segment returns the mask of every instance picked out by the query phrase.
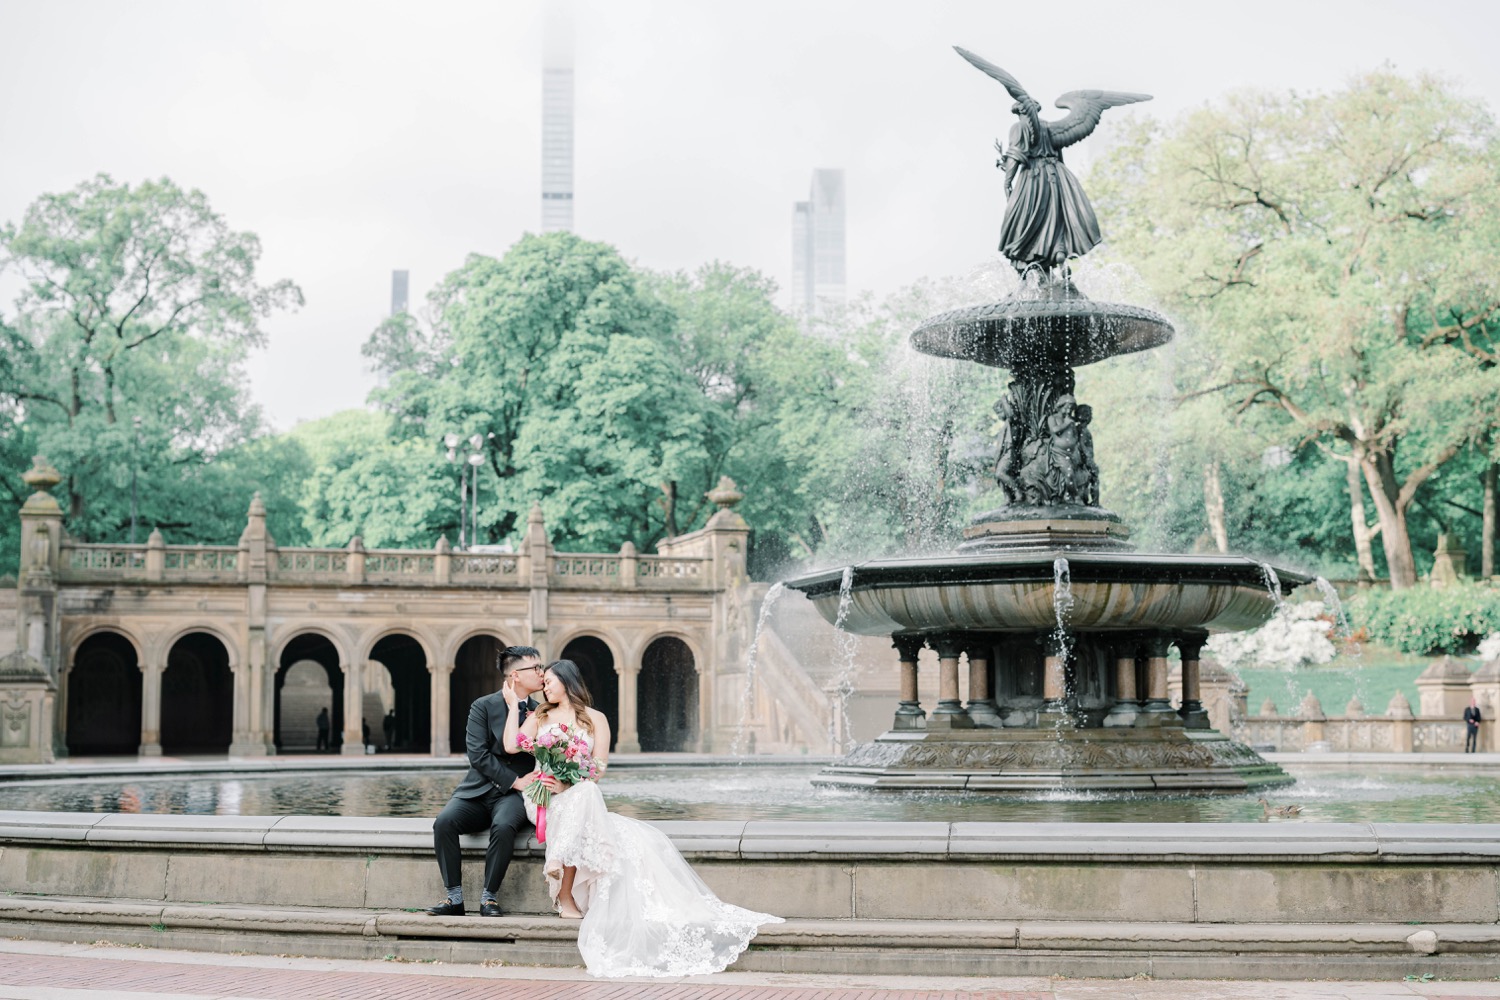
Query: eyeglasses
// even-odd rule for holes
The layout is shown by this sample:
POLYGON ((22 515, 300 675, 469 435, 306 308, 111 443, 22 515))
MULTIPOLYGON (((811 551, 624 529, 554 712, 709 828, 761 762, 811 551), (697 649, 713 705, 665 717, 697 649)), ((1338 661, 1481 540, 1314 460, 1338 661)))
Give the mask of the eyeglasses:
POLYGON ((543 672, 546 668, 539 664, 529 666, 513 668, 512 672, 515 673, 530 671, 543 672))

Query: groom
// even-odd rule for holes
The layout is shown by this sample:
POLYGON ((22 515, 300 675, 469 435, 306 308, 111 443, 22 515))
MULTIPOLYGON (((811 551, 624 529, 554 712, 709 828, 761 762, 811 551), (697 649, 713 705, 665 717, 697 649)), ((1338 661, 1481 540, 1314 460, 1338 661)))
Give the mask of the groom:
MULTIPOLYGON (((535 780, 535 761, 531 755, 505 753, 503 735, 509 710, 501 691, 476 699, 471 706, 466 729, 466 747, 470 770, 434 823, 435 850, 447 898, 425 911, 434 916, 464 916, 459 835, 489 829, 489 839, 485 862, 485 883, 479 911, 481 916, 502 916, 496 897, 512 857, 515 837, 527 821, 521 791, 535 780)), ((501 651, 499 662, 503 685, 510 685, 523 699, 518 706, 520 724, 535 706, 530 697, 543 687, 543 668, 538 650, 528 646, 510 646, 501 651)))

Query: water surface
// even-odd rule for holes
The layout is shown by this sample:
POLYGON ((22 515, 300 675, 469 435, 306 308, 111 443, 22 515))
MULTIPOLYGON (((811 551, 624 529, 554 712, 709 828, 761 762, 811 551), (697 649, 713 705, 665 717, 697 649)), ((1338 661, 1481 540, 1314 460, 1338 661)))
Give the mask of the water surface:
MULTIPOLYGON (((1244 822, 1263 817, 1255 796, 1163 797, 1118 793, 1056 791, 1026 796, 943 792, 879 792, 814 787, 810 781, 818 766, 663 766, 619 768, 601 783, 611 809, 641 819, 754 820, 835 820, 1029 822, 1244 822)), ((26 781, 0 783, 0 809, 80 812, 257 815, 435 816, 447 800, 460 774, 311 772, 252 775, 238 774, 26 781)), ((1269 794, 1272 803, 1302 805, 1301 822, 1500 822, 1500 775, 1460 774, 1434 769, 1375 767, 1299 771, 1291 765, 1297 783, 1269 794)))

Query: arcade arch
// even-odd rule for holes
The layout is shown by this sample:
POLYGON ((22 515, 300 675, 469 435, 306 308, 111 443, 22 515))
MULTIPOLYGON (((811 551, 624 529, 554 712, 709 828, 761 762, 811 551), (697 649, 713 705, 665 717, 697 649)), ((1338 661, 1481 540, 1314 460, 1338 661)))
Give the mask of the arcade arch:
POLYGON ((465 732, 469 710, 474 701, 499 690, 501 681, 499 666, 499 654, 508 644, 494 634, 480 633, 468 637, 458 648, 454 656, 454 668, 450 676, 448 726, 448 744, 451 753, 460 754, 466 753, 465 732))
POLYGON ((389 634, 378 640, 370 651, 361 707, 363 720, 369 727, 366 742, 385 747, 384 721, 388 713, 394 713, 392 739, 392 748, 409 752, 431 752, 431 679, 426 651, 420 640, 409 634, 397 632, 389 634))
POLYGON ((695 749, 699 738, 699 679, 694 654, 686 642, 674 636, 661 636, 651 642, 642 655, 641 668, 637 684, 637 720, 640 746, 643 752, 662 751, 675 752, 695 749))
POLYGON ((610 749, 614 749, 619 739, 619 686, 615 658, 608 644, 601 638, 591 635, 581 635, 572 639, 563 647, 560 658, 574 661, 579 667, 592 698, 594 707, 605 715, 609 723, 611 736, 610 749))
POLYGON ((136 754, 140 748, 143 692, 143 679, 136 645, 124 635, 110 631, 98 631, 84 638, 75 650, 66 680, 66 745, 71 755, 136 754))
POLYGON ((233 733, 234 687, 229 650, 218 637, 205 631, 194 631, 180 637, 170 646, 161 680, 160 741, 164 753, 227 753, 233 733))
POLYGON ((274 682, 274 741, 279 754, 316 749, 316 719, 321 709, 328 709, 330 718, 328 751, 336 752, 341 745, 344 726, 344 675, 340 667, 340 653, 328 637, 316 632, 305 632, 294 636, 282 647, 274 682))

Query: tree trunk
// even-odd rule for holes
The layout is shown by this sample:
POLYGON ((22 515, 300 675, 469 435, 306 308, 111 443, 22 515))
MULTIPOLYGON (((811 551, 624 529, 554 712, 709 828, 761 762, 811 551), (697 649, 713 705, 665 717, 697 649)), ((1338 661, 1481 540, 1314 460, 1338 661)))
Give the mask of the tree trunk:
POLYGON ((1205 509, 1209 529, 1217 551, 1228 554, 1229 549, 1226 522, 1225 504, 1221 484, 1221 465, 1216 459, 1204 465, 1204 487, 1205 509))
POLYGON ((1481 574, 1484 579, 1490 579, 1495 573, 1494 561, 1495 549, 1497 479, 1500 480, 1500 465, 1490 462, 1481 475, 1483 489, 1482 512, 1483 521, 1481 551, 1481 574))
POLYGON ((668 538, 676 537, 679 533, 676 515, 677 491, 677 483, 674 479, 662 484, 663 498, 662 502, 665 514, 664 530, 668 538))
POLYGON ((1346 463, 1346 479, 1351 508, 1352 531, 1357 555, 1360 579, 1373 581, 1375 577, 1375 567, 1373 558, 1372 539, 1381 530, 1378 526, 1373 529, 1369 526, 1364 501, 1364 490, 1359 467, 1355 461, 1349 459, 1346 463))
POLYGON ((1361 456, 1360 464, 1370 490, 1380 524, 1383 547, 1385 553, 1391 588, 1397 590, 1409 588, 1417 583, 1417 574, 1406 521, 1406 510, 1396 502, 1400 492, 1389 455, 1383 453, 1367 454, 1361 456))

